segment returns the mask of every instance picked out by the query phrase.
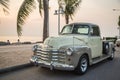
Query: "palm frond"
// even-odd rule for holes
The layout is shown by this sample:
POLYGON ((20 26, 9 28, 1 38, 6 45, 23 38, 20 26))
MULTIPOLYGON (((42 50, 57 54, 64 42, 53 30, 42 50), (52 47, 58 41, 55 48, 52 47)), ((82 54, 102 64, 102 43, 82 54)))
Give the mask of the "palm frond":
POLYGON ((33 10, 34 9, 36 5, 34 0, 24 0, 24 1, 21 6, 18 13, 17 20, 17 30, 18 36, 21 36, 22 34, 22 27, 25 22, 26 19, 33 10))
MULTIPOLYGON (((64 13, 65 15, 66 16, 70 18, 66 18, 67 19, 71 18, 69 19, 73 20, 73 18, 72 18, 74 15, 82 0, 59 0, 58 2, 59 6, 63 6, 61 7, 65 6, 64 11, 66 12, 64 13), (64 5, 60 4, 62 3, 66 4, 64 5)), ((66 20, 68 21, 70 20, 66 20)))
POLYGON ((9 1, 10 0, 0 0, 0 5, 1 5, 3 10, 5 13, 9 13, 9 10, 8 12, 9 8, 9 3, 8 5, 9 1))
POLYGON ((58 2, 59 8, 63 8, 63 6, 62 6, 64 2, 63 0, 58 0, 58 2))
POLYGON ((39 12, 42 17, 42 13, 43 5, 43 0, 37 0, 39 4, 39 12))

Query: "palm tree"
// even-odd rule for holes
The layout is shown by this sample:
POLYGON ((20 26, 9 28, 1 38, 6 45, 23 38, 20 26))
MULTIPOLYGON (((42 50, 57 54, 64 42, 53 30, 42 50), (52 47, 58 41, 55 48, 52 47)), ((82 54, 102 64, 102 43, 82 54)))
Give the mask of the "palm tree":
POLYGON ((10 0, 0 0, 0 5, 2 9, 5 13, 10 13, 8 12, 9 8, 9 3, 8 5, 9 1, 10 0))
POLYGON ((119 40, 120 38, 120 16, 118 17, 119 21, 118 19, 118 24, 119 28, 118 26, 119 32, 119 40))
POLYGON ((48 11, 49 7, 48 3, 49 5, 49 0, 43 0, 43 4, 44 12, 44 21, 43 34, 43 42, 49 35, 49 30, 48 32, 49 24, 49 9, 48 11))
MULTIPOLYGON (((18 13, 17 20, 17 31, 19 38, 22 34, 22 27, 25 22, 26 19, 35 7, 36 7, 35 0, 24 0, 24 1, 21 6, 18 13)), ((48 6, 49 0, 37 0, 39 4, 39 8, 40 16, 42 14, 41 10, 43 9, 44 13, 44 19, 43 34, 43 41, 49 36, 48 31, 48 29, 49 25, 48 27, 49 23, 48 20, 49 16, 48 18, 49 14, 49 9, 48 11, 49 4, 48 6)), ((59 2, 59 3, 63 1, 64 3, 65 1, 66 7, 65 12, 66 20, 70 21, 69 20, 69 17, 73 18, 72 17, 72 16, 74 13, 76 8, 78 7, 81 0, 58 0, 59 2)))
MULTIPOLYGON (((33 10, 34 8, 35 10, 36 4, 35 0, 24 0, 24 1, 21 6, 18 13, 17 20, 17 31, 19 38, 22 34, 22 27, 25 22, 26 19, 33 10)), ((44 21, 43 34, 43 42, 48 36, 48 2, 50 1, 46 0, 37 0, 39 4, 39 11, 41 16, 42 14, 41 10, 43 9, 44 13, 44 21)))
POLYGON ((66 12, 64 12, 66 23, 67 25, 69 23, 69 19, 73 20, 73 17, 75 13, 81 2, 81 0, 59 0, 58 3, 60 8, 64 8, 62 7, 65 6, 64 11, 66 12), (62 5, 63 4, 65 5, 62 5))
POLYGON ((118 25, 120 28, 120 15, 119 17, 118 25))

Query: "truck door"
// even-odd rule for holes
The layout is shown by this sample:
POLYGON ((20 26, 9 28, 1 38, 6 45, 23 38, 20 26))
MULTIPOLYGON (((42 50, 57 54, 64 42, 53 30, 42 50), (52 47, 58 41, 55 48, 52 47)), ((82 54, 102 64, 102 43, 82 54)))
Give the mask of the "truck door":
POLYGON ((91 49, 92 54, 92 58, 96 58, 97 57, 102 56, 102 40, 100 35, 100 31, 98 26, 92 26, 90 30, 90 36, 89 41, 89 45, 91 49))

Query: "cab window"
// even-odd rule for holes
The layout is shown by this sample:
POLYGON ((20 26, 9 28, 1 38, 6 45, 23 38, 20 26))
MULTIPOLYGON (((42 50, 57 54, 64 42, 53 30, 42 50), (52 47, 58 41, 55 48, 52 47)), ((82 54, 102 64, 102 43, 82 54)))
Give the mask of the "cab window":
POLYGON ((99 27, 97 26, 93 26, 91 30, 92 34, 91 32, 91 36, 100 36, 100 34, 99 27))
POLYGON ((88 35, 89 31, 89 26, 85 25, 74 25, 73 31, 73 35, 74 34, 87 35, 88 35))

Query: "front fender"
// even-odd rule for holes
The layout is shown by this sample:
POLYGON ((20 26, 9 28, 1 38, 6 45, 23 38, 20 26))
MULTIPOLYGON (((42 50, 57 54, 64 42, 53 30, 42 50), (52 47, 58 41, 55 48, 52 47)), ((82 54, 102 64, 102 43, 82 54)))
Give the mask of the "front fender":
POLYGON ((73 54, 71 56, 67 56, 66 58, 66 62, 67 64, 71 64, 75 66, 73 67, 77 67, 80 57, 85 54, 88 56, 89 61, 89 65, 91 65, 92 59, 91 54, 91 50, 88 46, 74 45, 75 46, 71 45, 69 45, 61 47, 62 50, 69 48, 72 48, 73 50, 73 54), (69 58, 70 60, 71 61, 68 60, 69 58))
POLYGON ((71 57, 73 62, 72 62, 75 67, 77 67, 80 57, 85 54, 86 55, 88 56, 89 64, 91 65, 92 60, 91 53, 91 49, 87 46, 74 46, 73 49, 74 47, 74 52, 72 56, 71 57))

